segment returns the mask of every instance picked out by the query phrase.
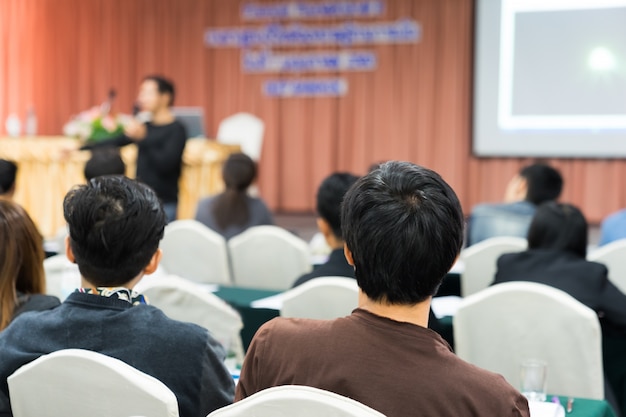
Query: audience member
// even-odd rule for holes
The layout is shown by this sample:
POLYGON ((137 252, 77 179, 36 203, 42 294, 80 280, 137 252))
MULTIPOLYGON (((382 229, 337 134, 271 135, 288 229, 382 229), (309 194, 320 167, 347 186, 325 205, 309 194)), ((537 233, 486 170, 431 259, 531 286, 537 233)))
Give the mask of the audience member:
POLYGON ((597 245, 602 246, 617 240, 626 239, 626 209, 613 213, 602 221, 599 241, 597 245))
POLYGON ((0 159, 0 197, 11 199, 15 191, 15 186, 17 170, 17 165, 12 161, 0 159))
POLYGON ((261 199, 248 196, 246 192, 255 179, 257 170, 255 162, 248 156, 242 153, 236 153, 230 155, 224 165, 222 175, 226 190, 219 195, 203 199, 198 204, 196 214, 196 220, 204 224, 211 229, 221 234, 225 239, 229 239, 251 227, 262 225, 272 225, 274 222, 270 211, 261 199))
POLYGON ((68 348, 92 350, 119 359, 160 380, 173 391, 177 398, 181 417, 203 417, 212 411, 233 402, 234 383, 223 363, 225 355, 223 347, 204 329, 198 326, 169 319, 157 308, 147 305, 144 297, 132 290, 144 275, 154 272, 161 257, 159 246, 166 222, 166 216, 156 195, 149 187, 125 177, 105 176, 92 179, 87 185, 78 186, 67 194, 64 201, 64 215, 69 227, 69 237, 66 241, 66 252, 70 261, 77 263, 82 279, 82 287, 73 292, 58 308, 44 312, 32 312, 18 316, 0 335, 0 414, 11 414, 6 380, 15 370, 45 354, 68 348))
POLYGON ((543 202, 555 200, 560 196, 563 184, 563 179, 557 170, 545 164, 537 163, 525 167, 510 182, 507 188, 504 203, 496 204, 483 204, 475 206, 468 220, 467 247, 487 239, 500 236, 525 237, 537 206, 543 202))
POLYGON ((55 297, 44 295, 46 289, 43 265, 44 255, 41 236, 28 214, 18 205, 6 199, 0 199, 0 261, 0 331, 4 330, 13 319, 22 313, 27 311, 46 310, 58 306, 61 302, 55 297))
POLYGON ((86 163, 84 169, 84 176, 88 183, 93 178, 106 175, 125 175, 126 166, 120 155, 119 150, 115 148, 110 148, 100 148, 92 150, 92 156, 86 163))
POLYGON ((317 195, 317 225, 327 244, 332 250, 326 263, 315 267, 313 271, 298 278, 294 284, 294 287, 317 277, 334 276, 342 276, 354 278, 354 270, 352 266, 347 263, 343 250, 344 244, 341 228, 341 205, 344 195, 350 187, 359 177, 348 173, 334 173, 325 179, 319 187, 317 195))
POLYGON ((526 399, 500 376, 471 365, 459 359, 441 337, 427 328, 430 302, 442 280, 457 258, 463 242, 463 216, 460 204, 453 190, 433 171, 405 162, 388 162, 357 181, 345 195, 342 211, 342 225, 346 258, 355 268, 355 275, 360 288, 359 307, 350 316, 329 321, 277 318, 265 324, 256 334, 246 356, 235 398, 239 400, 269 387, 286 384, 306 385, 328 390, 354 399, 392 417, 414 414, 438 416, 530 416, 526 399))
POLYGON ((561 204, 554 202, 549 202, 539 206, 528 231, 528 250, 519 253, 505 254, 498 259, 494 284, 512 281, 527 281, 545 284, 562 290, 597 312, 603 327, 617 328, 626 333, 626 297, 608 278, 607 269, 604 265, 586 260, 586 254, 588 234, 588 225, 584 216, 579 209, 569 204, 561 204))

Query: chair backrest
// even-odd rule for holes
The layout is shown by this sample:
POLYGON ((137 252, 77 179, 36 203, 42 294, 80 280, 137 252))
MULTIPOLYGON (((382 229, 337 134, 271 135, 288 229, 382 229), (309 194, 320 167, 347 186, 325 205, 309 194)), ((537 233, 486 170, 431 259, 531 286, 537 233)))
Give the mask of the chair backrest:
POLYGON ((385 417, 382 413, 352 399, 327 391, 311 387, 291 385, 285 385, 271 388, 260 391, 238 402, 212 412, 208 417, 242 417, 246 416, 263 417, 315 417, 322 416, 345 417, 385 417))
POLYGON ((159 380, 136 369, 120 360, 90 351, 78 349, 66 349, 42 356, 32 362, 21 367, 8 378, 9 394, 14 417, 65 417, 69 416, 122 417, 137 415, 156 417, 175 417, 179 415, 177 400, 173 392, 159 380))
POLYGON ((622 292, 626 294, 626 239, 622 239, 610 243, 594 250, 588 256, 588 260, 604 264, 608 270, 609 278, 622 292))
POLYGON ((231 352, 236 355, 238 363, 242 363, 244 353, 240 334, 243 324, 240 314, 224 301, 191 281, 171 275, 162 277, 144 277, 134 289, 146 295, 150 304, 160 309, 171 319, 193 323, 205 328, 223 345, 227 352, 231 352))
POLYGON ((64 253, 44 259, 43 265, 46 281, 46 294, 55 296, 62 301, 73 291, 81 286, 81 277, 77 265, 69 261, 64 253))
POLYGON ((483 241, 461 251, 461 259, 464 264, 464 270, 461 276, 461 294, 465 297, 487 288, 493 282, 497 268, 496 263, 499 257, 506 253, 524 251, 527 247, 527 240, 519 237, 495 237, 483 241))
POLYGON ((320 319, 332 319, 349 315, 358 305, 358 293, 359 289, 355 279, 343 277, 319 277, 306 282, 299 286, 288 291, 283 294, 283 304, 280 313, 281 316, 286 317, 320 319))
POLYGON ((226 144, 237 144, 241 146, 241 151, 246 154, 255 161, 259 160, 261 155, 264 131, 264 122, 256 116, 244 112, 240 112, 223 119, 220 123, 217 133, 217 141, 226 144))
POLYGON ((231 258, 234 284, 243 287, 278 290, 288 290, 299 276, 311 270, 309 251, 307 243, 303 240, 289 232, 277 226, 255 226, 232 238, 228 242, 231 258))
POLYGON ((161 264, 167 272, 200 283, 210 283, 224 285, 231 285, 231 273, 226 241, 221 235, 195 220, 177 220, 167 225, 160 246, 163 252, 161 264))
POLYGON ((549 392, 558 395, 598 399, 604 399, 603 370, 600 326, 596 313, 563 291, 541 284, 526 282, 511 282, 496 285, 464 299, 454 318, 454 328, 455 351, 459 357, 475 365, 502 374, 513 387, 520 387, 520 367, 522 362, 529 359, 543 360, 548 363, 547 388, 549 392))

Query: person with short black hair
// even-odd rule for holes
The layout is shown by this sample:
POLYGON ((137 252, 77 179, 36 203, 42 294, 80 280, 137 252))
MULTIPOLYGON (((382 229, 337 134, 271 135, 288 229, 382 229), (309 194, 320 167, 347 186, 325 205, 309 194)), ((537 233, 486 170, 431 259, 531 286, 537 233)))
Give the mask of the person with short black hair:
POLYGON ((358 401, 390 417, 413 415, 449 417, 482 416, 530 416, 526 399, 500 376, 471 365, 458 358, 440 336, 427 328, 431 299, 458 256, 463 242, 463 214, 457 196, 447 183, 435 172, 407 162, 386 162, 357 181, 345 195, 342 210, 342 227, 346 258, 355 268, 355 275, 360 288, 359 307, 349 316, 333 320, 316 320, 277 318, 263 325, 256 334, 246 355, 236 393, 236 400, 240 400, 266 388, 285 384, 306 385, 334 392, 358 401))
POLYGON ((351 173, 334 173, 327 177, 319 186, 316 198, 316 202, 318 216, 317 225, 327 244, 332 250, 327 261, 323 264, 315 267, 313 271, 303 275, 296 280, 293 286, 295 287, 317 277, 340 276, 354 278, 354 268, 347 263, 343 252, 344 242, 341 227, 341 203, 346 192, 359 178, 351 173))
POLYGON ((229 239, 251 227, 263 225, 273 225, 274 221, 271 213, 261 198, 248 196, 247 192, 257 176, 257 167, 255 162, 247 155, 243 153, 233 153, 227 158, 222 170, 222 176, 226 189, 220 194, 200 200, 197 207, 195 219, 211 229, 222 235, 225 239, 229 239))
POLYGON ((12 161, 0 159, 0 196, 6 198, 10 199, 13 197, 15 190, 15 186, 17 171, 17 165, 12 161))
POLYGON ((539 206, 528 231, 528 250, 521 252, 502 255, 497 262, 497 271, 494 284, 513 281, 531 281, 551 286, 566 292, 598 313, 603 328, 619 329, 620 333, 626 336, 626 296, 609 280, 606 265, 586 260, 588 237, 588 224, 582 212, 571 204, 548 202, 539 206))
POLYGON ((467 228, 467 247, 492 237, 504 236, 519 237, 526 237, 530 223, 535 213, 537 206, 544 202, 557 200, 560 195, 563 185, 563 179, 558 170, 544 163, 536 163, 523 167, 520 171, 508 184, 505 194, 505 202, 498 204, 482 204, 475 206, 469 217, 467 228))
POLYGON ((170 80, 158 75, 152 75, 144 78, 140 88, 137 102, 141 110, 151 115, 151 120, 145 123, 135 119, 125 127, 124 135, 116 138, 82 146, 82 150, 111 146, 120 147, 135 143, 138 147, 136 174, 137 179, 145 183, 154 189, 163 204, 168 220, 172 221, 176 219, 179 188, 179 181, 182 170, 182 158, 187 138, 185 127, 176 119, 171 110, 175 96, 174 84, 170 80))
POLYGON ((93 178, 106 175, 124 175, 126 170, 126 166, 117 149, 113 148, 100 148, 92 150, 92 156, 86 163, 84 169, 84 177, 88 182, 93 178))
POLYGON ((146 298, 132 289, 144 276, 155 271, 161 257, 159 243, 163 236, 166 216, 156 195, 148 186, 122 176, 101 176, 71 190, 64 199, 64 214, 69 230, 69 236, 66 240, 66 252, 69 260, 78 264, 83 286, 74 292, 56 309, 45 312, 31 312, 20 315, 0 334, 0 382, 0 415, 11 415, 6 379, 19 368, 45 354, 63 349, 74 348, 90 350, 116 358, 161 381, 176 395, 181 417, 203 417, 211 412, 232 402, 234 391, 233 379, 223 364, 225 349, 202 327, 169 319, 161 310, 146 304, 146 298))

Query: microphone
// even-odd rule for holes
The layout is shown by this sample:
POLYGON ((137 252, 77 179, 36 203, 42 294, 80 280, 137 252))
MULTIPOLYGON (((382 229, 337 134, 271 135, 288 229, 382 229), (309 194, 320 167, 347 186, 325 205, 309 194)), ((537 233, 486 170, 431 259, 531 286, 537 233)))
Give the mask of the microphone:
POLYGON ((140 107, 139 103, 135 102, 133 105, 132 110, 133 115, 136 120, 141 123, 146 123, 151 121, 152 120, 152 116, 151 112, 147 111, 141 111, 141 107, 140 107))
POLYGON ((107 98, 101 105, 101 111, 102 115, 107 115, 110 111, 112 107, 113 102, 116 96, 116 91, 114 88, 110 88, 108 93, 107 98))

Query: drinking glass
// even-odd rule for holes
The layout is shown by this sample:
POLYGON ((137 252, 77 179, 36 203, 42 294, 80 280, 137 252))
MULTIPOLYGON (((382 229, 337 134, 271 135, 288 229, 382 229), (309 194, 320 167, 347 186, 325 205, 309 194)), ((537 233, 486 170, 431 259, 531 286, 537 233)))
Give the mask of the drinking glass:
POLYGON ((534 359, 530 359, 522 362, 521 367, 521 393, 530 401, 545 401, 547 394, 547 363, 543 361, 534 359))

